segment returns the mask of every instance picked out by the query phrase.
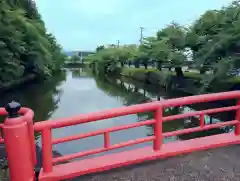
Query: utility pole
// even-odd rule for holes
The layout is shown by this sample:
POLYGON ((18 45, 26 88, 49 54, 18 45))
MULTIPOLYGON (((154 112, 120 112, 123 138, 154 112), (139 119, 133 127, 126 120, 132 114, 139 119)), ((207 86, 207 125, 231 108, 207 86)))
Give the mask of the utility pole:
POLYGON ((143 33, 144 27, 140 27, 140 44, 142 44, 143 38, 143 33))
POLYGON ((83 55, 81 50, 81 60, 80 58, 81 62, 82 64, 83 62, 83 55))
POLYGON ((120 40, 117 40, 117 46, 119 49, 120 44, 120 40))

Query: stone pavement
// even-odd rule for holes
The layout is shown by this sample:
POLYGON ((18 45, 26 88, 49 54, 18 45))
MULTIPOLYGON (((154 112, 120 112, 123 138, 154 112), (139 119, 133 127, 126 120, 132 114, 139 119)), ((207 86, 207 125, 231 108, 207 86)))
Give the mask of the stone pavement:
POLYGON ((69 180, 70 181, 161 181, 226 181, 240 181, 240 145, 235 145, 233 146, 207 150, 179 156, 175 157, 171 157, 166 159, 153 161, 141 164, 112 170, 96 174, 87 175, 69 180))

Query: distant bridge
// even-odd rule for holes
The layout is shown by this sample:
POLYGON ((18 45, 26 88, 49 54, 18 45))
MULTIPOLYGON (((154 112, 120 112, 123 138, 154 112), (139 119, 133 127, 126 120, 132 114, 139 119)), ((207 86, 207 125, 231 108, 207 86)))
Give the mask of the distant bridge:
POLYGON ((79 56, 80 56, 80 57, 81 63, 84 57, 89 55, 90 54, 94 53, 94 51, 69 51, 64 53, 66 54, 66 55, 71 57, 72 56, 76 55, 79 56))

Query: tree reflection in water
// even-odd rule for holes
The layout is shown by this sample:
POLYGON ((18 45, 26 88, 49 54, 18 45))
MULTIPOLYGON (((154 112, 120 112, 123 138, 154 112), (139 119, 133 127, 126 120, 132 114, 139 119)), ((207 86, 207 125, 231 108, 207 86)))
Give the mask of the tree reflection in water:
MULTIPOLYGON (((94 77, 96 81, 97 86, 101 89, 108 93, 108 95, 121 99, 126 106, 132 105, 149 102, 156 100, 157 101, 161 101, 161 99, 164 99, 166 92, 165 93, 160 90, 156 91, 152 91, 149 89, 149 85, 137 83, 136 84, 125 81, 126 79, 105 77, 94 77), (161 93, 163 93, 163 98, 161 94, 161 93)), ((191 117, 187 118, 181 119, 165 122, 163 125, 163 132, 169 132, 186 128, 196 127, 199 126, 199 117, 191 117)), ((169 138, 172 139, 180 139, 184 140, 199 137, 222 133, 231 131, 233 127, 224 127, 226 128, 216 129, 187 134, 178 136, 178 138, 169 138)), ((194 111, 194 110, 187 108, 183 106, 173 107, 165 108, 163 115, 166 116, 181 114, 187 111, 194 111)), ((142 121, 152 119, 154 118, 154 113, 150 112, 146 112, 142 113, 137 113, 138 121, 142 121)), ((150 124, 147 128, 147 135, 153 135, 154 126, 150 124)), ((205 119, 210 119, 208 124, 212 122, 213 118, 206 115, 205 119)))
MULTIPOLYGON (((12 91, 4 93, 1 98, 0 101, 0 106, 2 107, 13 100, 19 102, 23 107, 27 107, 33 110, 34 112, 34 120, 35 122, 39 121, 48 120, 57 108, 59 103, 62 92, 61 86, 62 82, 66 80, 66 73, 67 72, 63 71, 60 73, 58 73, 54 76, 48 79, 43 82, 38 82, 29 84, 12 91)), ((39 134, 36 134, 36 138, 38 138, 39 134)), ((4 118, 2 118, 3 122, 4 118)))

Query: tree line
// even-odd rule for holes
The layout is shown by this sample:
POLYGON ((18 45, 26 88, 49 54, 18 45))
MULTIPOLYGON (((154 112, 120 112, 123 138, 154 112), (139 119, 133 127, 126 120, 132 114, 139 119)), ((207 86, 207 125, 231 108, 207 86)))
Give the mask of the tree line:
POLYGON ((52 75, 54 71, 59 70, 65 59, 65 56, 62 52, 61 46, 57 43, 55 38, 52 34, 47 32, 45 25, 37 9, 35 2, 31 0, 2 0, 0 3, 0 84, 4 84, 4 83, 24 77, 30 74, 34 74, 38 76, 48 76, 52 75))
POLYGON ((174 68, 177 76, 184 76, 182 69, 183 66, 187 66, 198 70, 202 76, 203 80, 209 84, 211 81, 237 75, 240 67, 240 1, 238 0, 218 10, 208 10, 192 24, 187 27, 174 22, 171 23, 157 32, 155 36, 149 37, 145 37, 143 41, 139 46, 134 44, 119 46, 112 45, 108 46, 98 46, 95 53, 85 58, 85 61, 89 61, 91 65, 95 65, 98 69, 107 73, 115 71, 118 67, 126 65, 134 65, 137 69, 141 64, 147 69, 149 64, 151 64, 161 71, 163 67, 171 69, 174 68))

